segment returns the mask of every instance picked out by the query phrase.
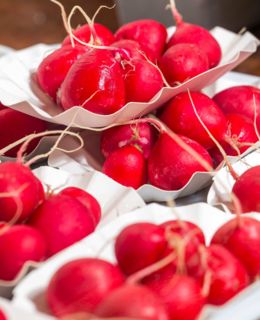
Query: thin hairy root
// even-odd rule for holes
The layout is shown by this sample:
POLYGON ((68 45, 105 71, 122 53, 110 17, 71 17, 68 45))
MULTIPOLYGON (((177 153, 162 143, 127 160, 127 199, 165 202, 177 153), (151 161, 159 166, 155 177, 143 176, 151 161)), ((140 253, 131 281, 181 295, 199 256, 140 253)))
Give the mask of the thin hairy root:
MULTIPOLYGON (((55 0, 49 0, 58 6, 60 7, 61 11, 62 18, 65 29, 68 34, 69 34, 69 26, 67 20, 67 15, 64 7, 59 1, 55 0)), ((74 45, 73 46, 74 48, 74 45)))
POLYGON ((115 4, 112 6, 101 5, 96 11, 93 16, 91 20, 92 21, 92 25, 94 25, 95 20, 97 16, 100 12, 101 10, 106 9, 111 10, 115 8, 116 6, 116 4, 115 4))

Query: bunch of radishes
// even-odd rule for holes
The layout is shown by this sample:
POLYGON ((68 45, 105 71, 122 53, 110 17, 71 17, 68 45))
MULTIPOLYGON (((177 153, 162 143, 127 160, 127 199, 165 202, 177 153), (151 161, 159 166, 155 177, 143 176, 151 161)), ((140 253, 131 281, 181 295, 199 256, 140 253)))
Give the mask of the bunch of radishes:
POLYGON ((128 124, 111 128, 102 132, 100 146, 101 152, 105 158, 103 166, 103 172, 115 180, 123 184, 137 189, 147 182, 164 190, 176 190, 185 186, 195 172, 202 171, 210 171, 214 162, 215 166, 223 160, 223 155, 239 155, 259 140, 260 90, 252 86, 237 86, 225 90, 217 94, 212 99, 200 92, 184 92, 177 95, 157 112, 159 119, 149 118, 134 120, 128 124), (257 113, 256 126, 253 119, 257 113), (156 126, 157 130, 150 125, 156 126))
POLYGON ((33 173, 29 167, 19 162, 6 162, 0 164, 0 219, 1 223, 0 230, 0 255, 1 259, 0 268, 0 280, 10 281, 16 279, 22 271, 25 264, 42 261, 47 258, 78 241, 94 231, 101 217, 101 211, 100 206, 96 199, 84 190, 74 187, 68 187, 55 194, 51 191, 45 192, 42 183, 33 173))
MULTIPOLYGON (((78 105, 97 114, 111 114, 122 108, 127 102, 149 102, 164 85, 173 86, 183 82, 217 65, 221 58, 221 50, 219 45, 212 35, 205 29, 199 26, 183 22, 172 1, 170 1, 176 22, 176 31, 168 40, 166 27, 157 21, 148 19, 131 22, 120 27, 114 35, 107 28, 88 19, 88 24, 84 25, 72 32, 69 21, 72 15, 76 10, 72 10, 68 20, 65 19, 66 30, 70 33, 63 42, 61 47, 43 59, 37 70, 36 77, 40 88, 65 110, 78 105)), ((79 9, 78 5, 74 9, 79 9)))
POLYGON ((115 264, 96 258, 83 258, 69 262, 57 270, 51 279, 46 292, 46 298, 52 314, 58 317, 68 316, 79 313, 101 317, 122 317, 139 319, 188 320, 197 319, 202 309, 205 304, 221 305, 225 303, 254 281, 260 274, 260 222, 253 218, 237 216, 220 227, 216 232, 209 245, 205 245, 204 234, 198 226, 190 222, 181 220, 168 221, 159 225, 146 222, 135 223, 124 228, 115 239, 114 249, 116 260, 115 264))

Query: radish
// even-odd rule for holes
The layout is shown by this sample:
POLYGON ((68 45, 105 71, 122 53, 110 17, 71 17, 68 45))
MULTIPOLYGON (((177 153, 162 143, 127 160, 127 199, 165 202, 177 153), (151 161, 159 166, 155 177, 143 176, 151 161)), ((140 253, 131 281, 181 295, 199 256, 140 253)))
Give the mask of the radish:
POLYGON ((185 186, 195 172, 202 171, 206 171, 205 167, 212 167, 212 161, 206 149, 202 147, 199 143, 183 136, 178 136, 183 143, 189 147, 204 160, 205 166, 198 162, 191 153, 185 150, 168 135, 166 131, 160 134, 160 135, 152 150, 151 154, 148 160, 148 177, 151 184, 165 190, 176 190, 185 186))
POLYGON ((61 106, 66 110, 74 106, 80 106, 90 111, 101 114, 110 114, 116 112, 124 106, 125 102, 125 88, 122 68, 110 50, 100 49, 92 49, 81 57, 71 68, 66 77, 62 85, 59 93, 60 97, 61 106))
POLYGON ((143 20, 139 20, 128 23, 119 28, 115 34, 116 40, 128 39, 137 41, 141 46, 143 50, 151 60, 155 60, 159 58, 163 52, 167 36, 167 32, 164 25, 155 20, 149 19, 145 19, 143 20))
POLYGON ((209 64, 208 57, 204 51, 196 44, 185 43, 181 43, 173 46, 168 49, 159 60, 159 66, 163 73, 168 83, 173 86, 186 81, 209 69, 209 64))
POLYGON ((213 99, 225 113, 238 113, 248 117, 253 121, 256 114, 257 122, 258 131, 260 128, 260 89, 253 86, 234 86, 217 93, 213 98, 213 99))
POLYGON ((115 253, 119 267, 127 275, 132 274, 154 263, 159 260, 162 256, 166 248, 167 244, 164 232, 164 228, 151 223, 135 223, 123 229, 119 234, 116 239, 115 244, 115 253))
POLYGON ((144 54, 142 53, 142 49, 140 45, 137 41, 126 39, 121 39, 123 40, 119 40, 111 44, 111 47, 116 48, 122 49, 125 51, 120 51, 127 53, 127 57, 131 59, 137 59, 146 60, 144 54))
POLYGON ((34 175, 29 168, 20 163, 5 162, 0 164, 0 208, 1 206, 0 215, 0 221, 13 222, 21 222, 26 220, 43 200, 44 196, 43 188, 41 182, 34 175))
POLYGON ((2 309, 0 309, 0 320, 7 320, 7 319, 2 309))
POLYGON ((96 227, 96 226, 99 222, 101 218, 101 209, 100 205, 96 199, 90 194, 84 190, 81 189, 76 187, 67 187, 59 192, 59 194, 68 196, 73 197, 77 200, 82 204, 83 204, 87 211, 88 211, 88 215, 92 218, 94 226, 96 227))
POLYGON ((125 81, 126 97, 126 102, 132 102, 130 101, 139 102, 148 102, 163 88, 164 84, 162 76, 158 69, 148 61, 141 59, 143 60, 132 59, 134 60, 130 61, 131 65, 126 67, 125 81))
MULTIPOLYGON (((47 126, 46 122, 10 108, 4 106, 0 111, 0 137, 1 135, 0 144, 0 149, 1 149, 10 144, 21 138, 26 136, 32 133, 42 132, 46 130, 47 126)), ((33 151, 39 142, 39 139, 35 139, 35 140, 31 142, 27 148, 27 154, 33 151)), ((5 156, 12 157, 16 157, 19 147, 17 146, 4 154, 5 156)))
POLYGON ((169 128, 175 132, 186 136, 196 141, 206 148, 215 147, 215 143, 201 124, 193 108, 194 105, 200 118, 217 141, 224 139, 227 127, 227 122, 223 113, 216 103, 214 101, 204 94, 199 92, 184 92, 177 95, 167 103, 162 112, 160 118, 169 128))
POLYGON ((33 226, 42 233, 47 243, 47 256, 49 257, 65 248, 82 239, 94 231, 95 227, 93 217, 82 203, 74 197, 62 194, 58 194, 50 197, 44 201, 42 205, 38 207, 28 221, 29 225, 33 226))
POLYGON ((180 320, 195 320, 199 315, 205 303, 205 299, 202 294, 202 290, 196 281, 190 277, 184 275, 180 275, 176 274, 169 278, 167 277, 155 279, 147 284, 149 288, 153 290, 159 297, 165 306, 167 311, 169 315, 169 319, 180 320))
POLYGON ((116 317, 122 317, 138 319, 161 320, 168 320, 169 318, 165 309, 162 303, 157 295, 147 288, 143 286, 137 285, 128 285, 126 284, 111 292, 101 303, 95 311, 95 315, 103 318, 116 317))
POLYGON ((92 313, 103 299, 111 292, 123 284, 124 279, 120 271, 117 267, 110 263, 100 259, 90 258, 82 258, 67 263, 55 272, 51 279, 46 292, 46 296, 49 308, 54 315, 60 317, 80 312, 92 313))
POLYGON ((104 156, 107 157, 115 150, 126 145, 137 145, 142 151, 146 160, 149 157, 152 147, 154 144, 156 139, 156 135, 155 131, 153 127, 147 123, 140 123, 138 124, 127 125, 118 126, 108 129, 102 132, 101 139, 101 151, 104 156))
POLYGON ((204 281, 207 274, 209 275, 208 292, 207 299, 208 303, 216 305, 222 305, 246 287, 249 283, 249 278, 246 270, 239 260, 225 248, 219 245, 212 245, 205 249, 200 259, 196 258, 187 265, 188 270, 190 275, 202 282, 204 281))
POLYGON ((15 279, 18 275, 22 268, 26 262, 39 262, 45 259, 46 253, 46 244, 44 239, 40 233, 35 229, 29 226, 23 225, 16 225, 7 228, 2 232, 0 234, 0 255, 1 259, 0 268, 0 280, 10 281, 15 279))
MULTIPOLYGON (((115 40, 113 33, 106 27, 103 25, 95 22, 93 26, 95 38, 94 40, 97 45, 111 45, 115 40)), ((93 36, 93 30, 91 30, 91 28, 88 24, 84 24, 73 31, 74 36, 80 40, 88 44, 91 40, 91 33, 93 36)), ((71 45, 71 38, 69 35, 63 40, 62 45, 65 46, 71 45)), ((81 45, 80 41, 75 40, 76 45, 81 45)))
POLYGON ((260 212, 260 165, 251 168, 247 170, 241 175, 237 179, 233 187, 232 191, 237 197, 240 200, 243 212, 249 212, 253 211, 260 212))
MULTIPOLYGON (((251 145, 258 141, 258 137, 257 137, 253 123, 249 118, 240 114, 235 113, 226 114, 227 124, 227 128, 224 140, 219 141, 221 145, 225 151, 227 155, 231 156, 235 156, 246 151, 251 145)), ((218 148, 214 147, 209 151, 217 165, 223 160, 223 158, 218 148)))
POLYGON ((212 68, 219 64, 222 55, 220 46, 214 37, 210 33, 209 31, 204 28, 200 26, 184 22, 181 16, 177 10, 175 4, 173 0, 170 0, 172 12, 176 23, 176 30, 169 40, 167 44, 167 49, 178 44, 185 43, 194 44, 199 46, 201 50, 207 54, 209 62, 209 67, 212 68))
POLYGON ((114 180, 126 186, 131 187, 137 189, 141 186, 146 182, 146 162, 142 152, 138 150, 135 146, 130 145, 126 145, 112 152, 107 158, 104 163, 102 168, 102 172, 107 175, 114 180))
POLYGON ((72 47, 70 46, 62 47, 56 50, 43 59, 37 69, 36 74, 37 81, 41 89, 46 93, 56 102, 57 97, 57 93, 67 74, 70 69, 75 62, 85 53, 90 49, 85 46, 78 46, 72 47))
POLYGON ((243 263, 252 279, 260 275, 260 222, 253 218, 247 217, 239 217, 239 220, 236 218, 229 221, 220 227, 216 232, 210 243, 223 245, 243 263))

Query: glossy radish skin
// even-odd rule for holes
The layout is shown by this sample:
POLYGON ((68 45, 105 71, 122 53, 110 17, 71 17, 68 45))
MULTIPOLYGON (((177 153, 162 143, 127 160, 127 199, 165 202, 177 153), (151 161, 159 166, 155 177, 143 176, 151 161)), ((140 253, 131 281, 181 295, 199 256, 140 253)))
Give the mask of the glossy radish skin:
POLYGON ((2 309, 0 309, 0 320, 7 320, 7 319, 2 309))
POLYGON ((260 275, 260 222, 255 219, 248 217, 241 217, 240 225, 238 225, 238 221, 236 218, 231 220, 220 227, 214 235, 211 241, 212 244, 219 244, 224 246, 241 261, 246 268, 252 279, 260 275))
POLYGON ((138 150, 135 146, 127 145, 123 147, 116 150, 109 155, 105 161, 102 168, 102 172, 114 180, 126 186, 131 187, 137 189, 141 186, 146 182, 146 162, 142 152, 138 150))
POLYGON ((156 68, 151 64, 147 61, 143 60, 137 60, 135 59, 131 61, 131 66, 127 66, 125 77, 126 102, 148 102, 163 88, 164 84, 162 77, 160 73, 157 68, 156 68))
MULTIPOLYGON (((32 133, 44 132, 47 128, 47 123, 41 120, 10 108, 4 107, 0 112, 0 149, 1 149, 18 140, 32 133)), ((39 142, 39 139, 34 139, 28 146, 26 149, 26 153, 28 154, 33 151, 39 142)), ((4 155, 10 157, 16 157, 18 151, 21 146, 16 146, 18 147, 13 148, 5 153, 4 155)))
POLYGON ((168 83, 173 86, 186 81, 208 70, 209 68, 209 63, 208 58, 206 54, 200 47, 195 44, 183 43, 185 44, 180 43, 173 46, 168 49, 159 60, 159 66, 163 73, 168 83))
POLYGON ((167 244, 164 232, 164 228, 151 223, 135 223, 123 229, 117 237, 115 244, 115 253, 119 267, 127 276, 150 265, 154 263, 159 260, 162 256, 166 248, 167 244))
POLYGON ((14 222, 21 222, 26 220, 43 200, 44 193, 43 188, 41 183, 35 175, 32 172, 29 168, 19 163, 11 162, 0 163, 0 193, 10 193, 10 197, 0 197, 0 221, 10 222, 9 221, 14 218, 18 219, 14 222), (17 213, 20 215, 16 217, 17 213))
POLYGON ((205 303, 205 299, 201 292, 201 288, 197 282, 193 278, 183 275, 175 274, 169 278, 167 277, 156 279, 147 284, 149 288, 153 290, 159 297, 165 306, 167 311, 169 315, 169 319, 180 320, 195 320, 199 315, 205 303))
POLYGON ((222 305, 237 294, 246 287, 248 286, 249 282, 248 274, 242 263, 231 253, 224 247, 220 245, 211 245, 206 250, 206 258, 201 257, 199 262, 197 258, 191 263, 190 261, 188 267, 190 275, 196 278, 203 283, 206 271, 211 273, 209 285, 210 283, 209 292, 207 298, 208 303, 216 305, 222 305))
POLYGON ((240 175, 238 179, 235 183, 232 190, 233 192, 237 197, 240 201, 242 207, 242 211, 246 213, 247 212, 260 212, 260 166, 258 165, 247 170, 241 175, 240 175))
POLYGON ((201 124, 194 111, 191 100, 192 100, 199 116, 210 132, 218 141, 223 140, 226 133, 227 125, 227 121, 224 114, 215 102, 203 93, 197 92, 190 92, 191 99, 186 91, 177 95, 166 104, 160 118, 169 128, 175 132, 186 136, 196 141, 206 148, 209 148, 215 146, 215 144, 201 124))
MULTIPOLYGON (((151 184, 159 188, 166 190, 177 190, 185 186, 195 172, 205 171, 205 169, 197 160, 181 147, 166 133, 162 133, 155 144, 148 160, 148 178, 151 184)), ((210 165, 212 165, 212 161, 206 149, 196 142, 186 137, 181 136, 181 139, 198 153, 210 165)))
POLYGON ((90 258, 82 258, 67 263, 57 270, 50 281, 46 292, 46 296, 49 308, 54 315, 59 317, 80 312, 92 313, 103 299, 112 291, 121 286, 124 282, 124 278, 120 271, 117 267, 110 263, 100 259, 90 258))
POLYGON ((10 281, 15 279, 16 277, 22 269, 25 263, 31 261, 36 262, 40 262, 44 260, 46 256, 46 244, 44 239, 40 233, 35 229, 29 226, 23 225, 15 225, 7 229, 0 233, 0 255, 1 259, 0 270, 0 280, 10 281))
POLYGON ((82 46, 77 46, 73 47, 69 46, 65 46, 67 47, 62 47, 56 50, 43 59, 37 69, 36 74, 37 80, 39 85, 42 90, 46 93, 55 101, 56 101, 58 91, 72 65, 85 53, 90 50, 88 47, 82 46))
POLYGON ((41 232, 47 243, 47 256, 49 257, 67 247, 82 239, 94 231, 95 227, 93 222, 93 218, 83 204, 73 197, 66 195, 59 194, 50 197, 34 212, 29 221, 29 224, 41 232))
POLYGON ((85 207, 88 212, 88 215, 92 218, 94 226, 96 227, 99 222, 101 218, 101 208, 99 202, 89 193, 82 189, 75 187, 68 187, 59 192, 59 194, 68 196, 73 197, 81 203, 85 207))
POLYGON ((248 117, 254 122, 255 108, 256 108, 257 121, 258 131, 260 128, 260 89, 256 87, 250 86, 235 86, 226 89, 216 94, 213 99, 219 106, 223 111, 225 113, 238 113, 244 115, 248 117), (255 97, 255 105, 254 102, 254 95, 255 97))
POLYGON ((145 60, 145 58, 144 54, 140 45, 137 41, 126 39, 121 39, 123 40, 119 40, 111 44, 111 47, 115 48, 124 49, 118 51, 126 58, 130 59, 138 59, 145 60))
POLYGON ((167 36, 167 32, 164 25, 155 20, 147 19, 139 20, 128 23, 119 28, 115 34, 116 40, 129 39, 137 41, 141 46, 144 52, 153 60, 155 60, 159 58, 163 52, 167 36))
POLYGON ((146 123, 140 123, 138 124, 130 124, 118 126, 108 129, 102 132, 101 139, 101 151, 104 157, 108 157, 112 152, 126 145, 137 145, 142 151, 146 160, 149 156, 152 148, 156 140, 156 134, 154 128, 150 124, 146 123))
MULTIPOLYGON (((94 27, 97 36, 94 40, 95 44, 98 45, 102 45, 106 46, 112 44, 115 40, 115 39, 112 32, 106 27, 101 24, 95 22, 94 27)), ((78 28, 73 31, 73 34, 80 40, 86 43, 89 43, 91 36, 91 32, 90 28, 88 24, 84 24, 78 28)), ((62 44, 64 46, 71 45, 71 41, 70 36, 67 36, 64 40, 62 44)), ((74 39, 76 45, 82 45, 78 41, 74 39)))
MULTIPOLYGON (((227 128, 225 136, 224 141, 219 141, 221 145, 225 151, 227 155, 232 156, 238 156, 238 151, 232 147, 233 143, 239 151, 241 153, 245 152, 250 146, 243 146, 243 143, 251 143, 253 144, 258 141, 254 126, 252 121, 247 117, 237 113, 231 113, 226 115, 227 123, 227 128)), ((224 159, 217 147, 215 147, 210 150, 210 152, 217 165, 224 159)))
POLYGON ((74 106, 80 106, 95 113, 102 114, 111 114, 117 111, 123 107, 125 103, 125 87, 122 69, 120 65, 115 59, 112 52, 108 50, 99 50, 93 49, 81 57, 72 67, 66 77, 61 87, 60 94, 60 98, 61 106, 66 110, 74 106))
POLYGON ((111 317, 122 317, 138 319, 157 320, 168 320, 169 318, 163 305, 158 296, 146 287, 138 285, 125 285, 113 291, 102 301, 95 312, 95 315, 106 318, 111 317))
POLYGON ((198 45, 202 51, 203 51, 207 54, 209 62, 209 67, 212 68, 219 64, 222 55, 220 46, 214 37, 210 33, 209 31, 204 28, 200 26, 184 22, 180 22, 182 23, 177 24, 177 28, 167 44, 167 48, 180 44, 186 43, 198 45))

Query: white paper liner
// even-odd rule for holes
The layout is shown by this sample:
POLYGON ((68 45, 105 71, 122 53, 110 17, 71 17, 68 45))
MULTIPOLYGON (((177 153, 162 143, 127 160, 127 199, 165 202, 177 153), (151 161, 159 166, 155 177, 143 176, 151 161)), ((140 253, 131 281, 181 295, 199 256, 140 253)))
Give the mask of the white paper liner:
MULTIPOLYGON (((143 207, 145 204, 141 198, 134 189, 130 188, 124 187, 102 174, 96 171, 80 173, 73 173, 45 166, 42 166, 32 171, 39 178, 45 187, 50 186, 52 190, 56 193, 63 188, 71 186, 75 186, 87 191, 97 199, 101 207, 102 213, 102 218, 98 225, 96 230, 119 216, 137 208, 143 207)), ((13 289, 30 270, 38 267, 40 263, 28 261, 17 276, 13 281, 6 281, 0 280, 0 296, 9 297, 13 289)))
POLYGON ((4 45, 0 45, 0 57, 4 56, 4 55, 12 52, 15 50, 12 48, 4 45))
MULTIPOLYGON (((259 41, 251 33, 247 32, 243 35, 238 35, 220 27, 215 27, 211 32, 218 41, 222 49, 223 55, 222 60, 219 65, 173 88, 164 88, 153 97, 149 103, 139 103, 131 102, 127 104, 121 109, 110 115, 100 115, 76 106, 66 111, 62 111, 59 107, 55 106, 34 84, 34 91, 36 91, 43 101, 40 100, 33 91, 31 85, 31 73, 36 70, 43 57, 57 46, 49 46, 41 44, 19 51, 6 55, 0 59, 0 80, 1 98, 4 104, 18 110, 44 120, 59 124, 70 125, 73 118, 73 126, 82 128, 91 127, 104 127, 113 123, 117 123, 141 116, 148 113, 162 105, 177 94, 188 89, 193 90, 200 90, 213 83, 224 74, 234 68, 249 56, 256 51, 259 41)), ((173 28, 170 29, 168 33, 172 32, 173 28)))
MULTIPOLYGON (((14 305, 28 311, 32 312, 39 311, 44 313, 48 313, 44 296, 44 292, 54 272, 67 262, 76 259, 84 257, 99 257, 115 263, 113 248, 113 243, 115 238, 122 229, 128 225, 138 222, 149 222, 158 224, 176 218, 173 209, 156 204, 151 204, 142 208, 121 216, 116 221, 112 222, 97 232, 93 234, 55 256, 44 264, 41 268, 32 272, 15 288, 13 301, 14 305)), ((175 208, 181 218, 196 224, 204 231, 207 244, 213 235, 220 226, 234 217, 234 215, 225 213, 218 209, 210 206, 204 203, 200 203, 187 206, 175 208)), ((251 297, 251 292, 256 290, 252 287, 246 291, 240 297, 238 303, 236 301, 233 319, 236 319, 235 314, 240 312, 239 307, 240 303, 251 297)), ((216 314, 219 309, 222 313, 224 306, 217 308, 205 308, 206 314, 216 314)), ((260 289, 258 285, 257 289, 257 298, 259 297, 260 289)), ((201 320, 212 319, 205 316, 199 319, 201 320)), ((248 215, 259 218, 257 214, 248 215)), ((232 308, 231 302, 225 305, 226 308, 229 304, 232 308)), ((228 319, 223 317, 221 320, 228 319)))
POLYGON ((19 308, 14 307, 11 301, 0 298, 0 307, 3 311, 7 319, 8 320, 50 320, 55 318, 46 315, 35 313, 37 312, 31 313, 25 312, 19 308))
MULTIPOLYGON (((231 175, 227 167, 224 167, 217 173, 213 179, 213 183, 208 193, 207 202, 211 205, 217 206, 220 205, 225 211, 229 212, 228 205, 230 201, 230 194, 227 192, 231 192, 235 181, 231 175)), ((232 165, 236 173, 240 175, 248 169, 253 166, 260 165, 260 151, 255 151, 244 157, 241 161, 238 161, 232 165)))

